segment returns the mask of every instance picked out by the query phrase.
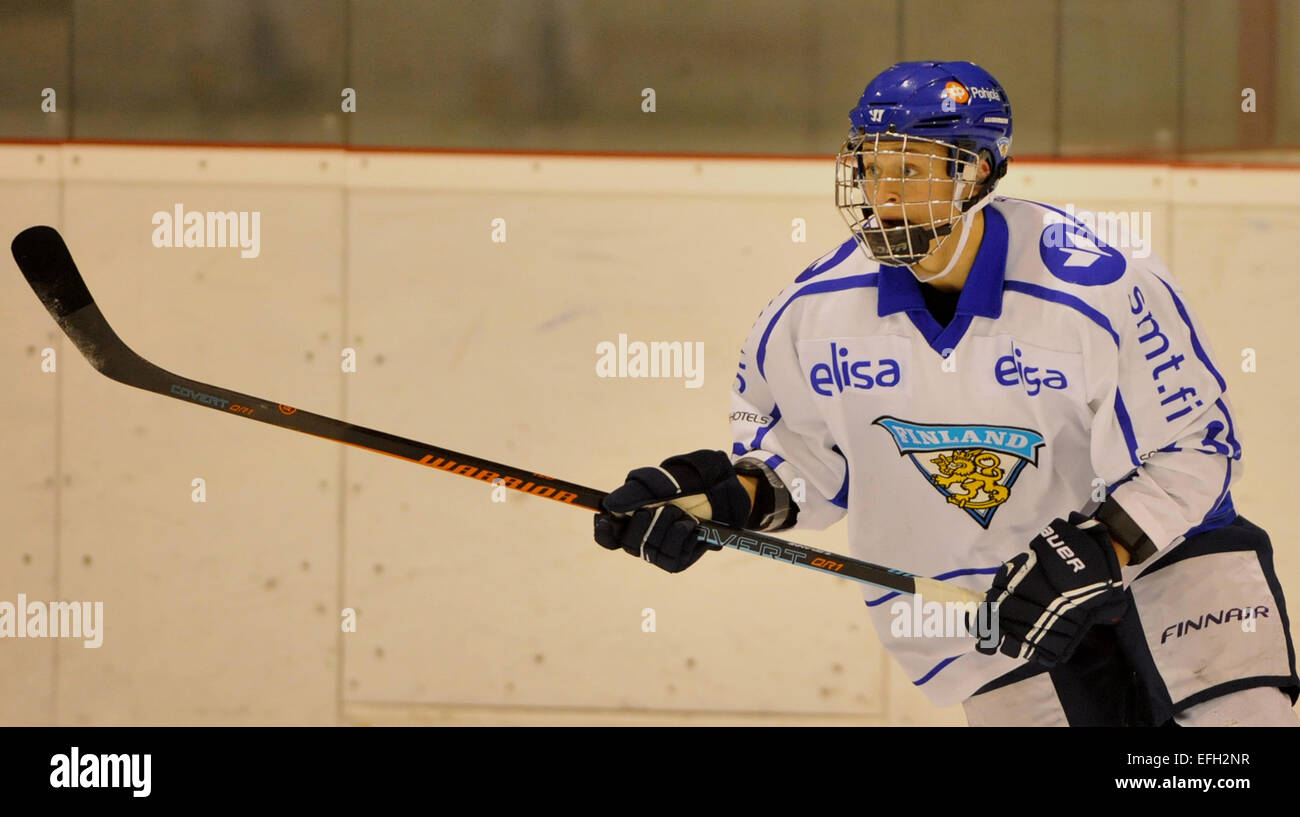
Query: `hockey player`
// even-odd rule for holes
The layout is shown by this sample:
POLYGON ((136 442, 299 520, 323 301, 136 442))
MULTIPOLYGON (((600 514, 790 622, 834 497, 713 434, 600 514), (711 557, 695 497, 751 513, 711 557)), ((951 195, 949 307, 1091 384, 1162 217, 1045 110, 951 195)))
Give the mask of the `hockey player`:
POLYGON ((1242 472, 1240 431, 1202 329, 1163 263, 1107 245, 1081 220, 1054 206, 991 194, 1008 167, 1013 121, 1006 93, 994 78, 971 62, 895 64, 872 80, 850 115, 851 130, 837 161, 837 202, 852 236, 806 269, 762 311, 743 347, 732 397, 734 443, 730 452, 700 450, 632 471, 595 519, 595 539, 673 572, 688 568, 708 549, 693 536, 694 518, 666 500, 699 494, 708 501, 697 513, 727 525, 770 531, 824 528, 847 516, 852 555, 983 592, 995 613, 996 640, 902 637, 890 626, 899 595, 866 588, 866 604, 879 636, 910 679, 938 706, 963 703, 970 724, 1297 725, 1293 705, 1300 691, 1284 602, 1266 533, 1235 512, 1229 488, 1242 472))

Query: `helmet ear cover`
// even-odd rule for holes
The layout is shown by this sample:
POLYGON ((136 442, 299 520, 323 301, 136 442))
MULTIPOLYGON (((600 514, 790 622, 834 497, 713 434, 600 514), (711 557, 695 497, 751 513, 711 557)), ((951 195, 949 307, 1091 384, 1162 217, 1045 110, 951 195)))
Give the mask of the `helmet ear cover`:
MULTIPOLYGON (((961 180, 975 184, 978 192, 966 199, 962 208, 963 212, 976 205, 992 192, 996 185, 1005 176, 1010 159, 1006 159, 1000 163, 994 162, 992 153, 986 148, 977 148, 973 140, 960 139, 953 142, 956 147, 977 153, 980 160, 988 161, 991 170, 990 174, 981 181, 978 177, 979 173, 979 162, 967 162, 962 169, 961 180)), ((955 155, 956 151, 952 151, 954 160, 949 163, 949 173, 951 177, 958 178, 955 169, 958 163, 955 155)))

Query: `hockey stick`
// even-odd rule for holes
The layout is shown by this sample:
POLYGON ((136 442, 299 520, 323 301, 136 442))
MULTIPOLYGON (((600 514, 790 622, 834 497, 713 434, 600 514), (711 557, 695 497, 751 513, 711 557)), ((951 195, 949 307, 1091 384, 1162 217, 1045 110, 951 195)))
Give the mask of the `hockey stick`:
MULTIPOLYGON (((18 266, 44 306, 91 365, 102 374, 120 383, 240 416, 361 448, 492 484, 499 478, 504 487, 597 512, 606 493, 562 480, 360 426, 172 374, 137 355, 113 331, 92 298, 60 234, 49 226, 35 226, 22 231, 14 240, 11 248, 18 266)), ((754 531, 734 529, 704 520, 695 530, 702 541, 735 549, 887 589, 907 593, 919 593, 929 600, 978 604, 984 596, 947 583, 845 557, 754 531)))

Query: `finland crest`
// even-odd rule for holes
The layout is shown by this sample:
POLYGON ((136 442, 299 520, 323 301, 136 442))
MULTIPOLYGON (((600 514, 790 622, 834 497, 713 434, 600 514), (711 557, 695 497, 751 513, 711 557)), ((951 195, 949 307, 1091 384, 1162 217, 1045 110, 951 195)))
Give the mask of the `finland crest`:
POLYGON ((901 455, 909 457, 930 484, 952 504, 964 510, 984 528, 988 528, 995 511, 1010 498, 1011 489, 1025 464, 1037 465, 1038 448, 1045 444, 1044 438, 1033 430, 1005 426, 955 424, 919 424, 884 416, 872 421, 891 433, 901 455))

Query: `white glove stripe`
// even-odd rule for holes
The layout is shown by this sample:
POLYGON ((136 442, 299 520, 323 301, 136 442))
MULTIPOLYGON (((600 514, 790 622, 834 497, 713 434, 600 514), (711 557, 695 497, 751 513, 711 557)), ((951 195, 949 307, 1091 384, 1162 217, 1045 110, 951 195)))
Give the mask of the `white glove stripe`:
POLYGON ((1026 640, 1036 644, 1042 637, 1060 618, 1064 613, 1075 608, 1080 604, 1110 589, 1114 584, 1109 581, 1105 581, 1068 591, 1059 596, 1047 607, 1026 636, 1026 640))
POLYGON ((642 559, 648 562, 650 561, 645 552, 645 546, 648 539, 654 529, 658 519, 663 510, 663 506, 659 506, 655 511, 643 537, 640 546, 640 555, 642 559))
POLYGON ((1005 592, 1008 594, 1014 593, 1017 587, 1037 564, 1037 556, 1031 549, 1028 553, 1028 558, 1018 571, 1010 578, 1005 592))
POLYGON ((672 474, 662 467, 658 466, 654 468, 664 474, 674 487, 676 493, 680 494, 682 491, 680 484, 673 478, 672 474))
POLYGON ((1027 640, 1037 643, 1045 632, 1055 625, 1064 613, 1076 607, 1082 602, 1105 590, 1108 582, 1103 582, 1098 590, 1098 583, 1069 591, 1056 598, 1046 609, 1026 636, 1027 640))

